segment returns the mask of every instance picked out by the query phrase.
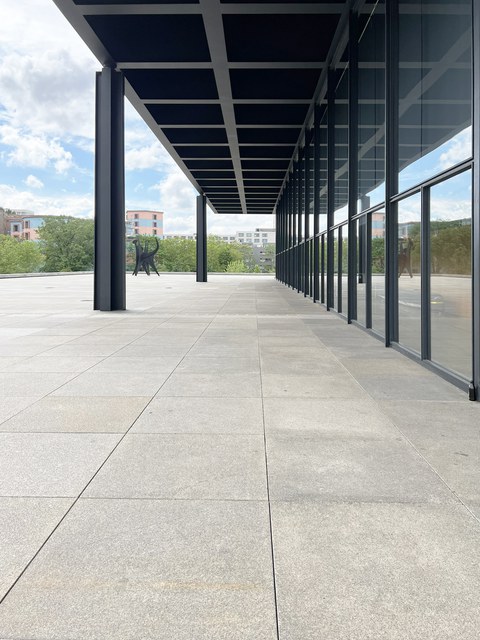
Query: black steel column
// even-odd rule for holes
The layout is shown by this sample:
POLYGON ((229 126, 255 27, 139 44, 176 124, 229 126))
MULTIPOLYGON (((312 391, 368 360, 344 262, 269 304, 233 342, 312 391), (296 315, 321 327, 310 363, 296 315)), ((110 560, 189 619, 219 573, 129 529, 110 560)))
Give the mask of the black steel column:
POLYGON ((473 177, 473 215, 472 220, 473 226, 472 230, 473 252, 472 258, 473 296, 473 383, 470 393, 470 398, 480 400, 480 4, 474 0, 473 5, 473 76, 474 80, 473 95, 473 112, 474 116, 473 127, 474 136, 473 147, 474 158, 473 177))
POLYGON ((327 290, 326 303, 327 309, 334 307, 334 238, 331 229, 334 219, 334 213, 335 199, 334 195, 335 183, 335 142, 334 138, 335 122, 334 103, 335 105, 335 71, 331 69, 328 73, 327 88, 327 101, 328 109, 327 132, 327 239, 327 261, 326 270, 327 290))
POLYGON ((310 250, 309 239, 311 231, 310 230, 310 165, 311 143, 312 136, 311 132, 307 132, 305 141, 304 170, 305 177, 304 182, 304 213, 305 217, 304 228, 304 296, 311 296, 310 285, 310 250), (307 135, 308 137, 308 144, 307 141, 307 135))
POLYGON ((124 143, 124 81, 122 73, 110 68, 104 68, 96 74, 95 151, 95 249, 94 272, 94 309, 102 311, 124 310, 126 306, 125 210, 124 143))
POLYGON ((348 161, 349 173, 348 196, 348 303, 347 318, 349 322, 357 318, 357 250, 356 223, 353 217, 357 212, 358 186, 358 15, 353 10, 350 14, 349 27, 349 79, 348 114, 348 161))
POLYGON ((319 236, 320 196, 320 138, 319 105, 316 104, 314 114, 314 156, 313 160, 314 180, 314 192, 313 196, 314 208, 314 228, 313 232, 314 236, 313 245, 313 302, 317 302, 320 298, 319 283, 319 236))
POLYGON ((386 151, 385 212, 386 216, 385 233, 385 334, 385 346, 390 346, 391 342, 398 342, 398 319, 397 304, 398 294, 397 259, 397 205, 390 200, 398 192, 398 60, 399 56, 398 45, 398 0, 389 0, 386 4, 386 85, 385 136, 386 151))
POLYGON ((197 227, 196 250, 196 282, 207 282, 207 231, 206 208, 206 196, 202 195, 197 195, 197 208, 196 215, 197 227))
POLYGON ((372 214, 366 214, 366 236, 364 248, 365 254, 365 263, 366 283, 366 316, 365 320, 367 329, 372 327, 372 214))
POLYGON ((431 301, 430 288, 430 207, 430 192, 429 188, 425 187, 421 189, 421 356, 423 360, 431 360, 430 327, 430 305, 431 301))

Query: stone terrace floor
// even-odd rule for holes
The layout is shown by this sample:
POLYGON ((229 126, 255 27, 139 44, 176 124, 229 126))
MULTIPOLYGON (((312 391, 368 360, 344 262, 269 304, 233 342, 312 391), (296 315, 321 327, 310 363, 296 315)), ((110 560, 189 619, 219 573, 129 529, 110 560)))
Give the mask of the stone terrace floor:
POLYGON ((91 275, 0 280, 0 597, 0 640, 335 640, 478 639, 480 624, 480 404, 468 402, 464 393, 269 277, 212 276, 208 284, 195 284, 193 276, 129 277, 129 311, 105 313, 92 312, 91 275))

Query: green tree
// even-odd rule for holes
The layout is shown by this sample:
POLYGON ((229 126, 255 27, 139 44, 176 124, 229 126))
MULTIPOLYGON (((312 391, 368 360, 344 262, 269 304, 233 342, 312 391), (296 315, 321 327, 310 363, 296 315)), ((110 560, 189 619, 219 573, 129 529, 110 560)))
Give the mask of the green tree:
POLYGON ((271 243, 264 246, 264 255, 266 260, 268 260, 268 263, 272 263, 266 265, 265 270, 269 272, 275 272, 276 250, 276 245, 271 243))
POLYGON ((0 273, 8 274, 9 273, 29 273, 38 271, 43 262, 43 257, 37 243, 30 241, 21 241, 6 235, 0 235, 0 273))
POLYGON ((38 233, 40 240, 40 246, 45 259, 43 270, 48 272, 71 271, 79 271, 92 270, 94 261, 94 220, 69 217, 52 217, 45 220, 44 224, 39 228, 38 233))
POLYGON ((226 272, 233 273, 243 273, 248 272, 248 269, 242 260, 234 260, 227 265, 226 272))
POLYGON ((225 272, 229 264, 234 261, 242 261, 242 254, 236 243, 230 244, 215 236, 208 236, 207 241, 207 264, 209 272, 225 272))
MULTIPOLYGON (((159 250, 156 256, 156 260, 157 268, 162 271, 177 272, 190 272, 196 270, 196 244, 194 240, 175 238, 168 238, 159 241, 159 250)), ((155 244, 153 238, 148 238, 149 246, 153 250, 155 244)), ((145 244, 146 236, 142 240, 142 245, 145 244)))
POLYGON ((256 263, 255 262, 252 244, 247 244, 239 243, 236 245, 241 254, 242 259, 246 266, 248 271, 253 271, 256 263))
POLYGON ((372 254, 372 273, 385 273, 385 241, 383 237, 372 238, 371 250, 372 254))

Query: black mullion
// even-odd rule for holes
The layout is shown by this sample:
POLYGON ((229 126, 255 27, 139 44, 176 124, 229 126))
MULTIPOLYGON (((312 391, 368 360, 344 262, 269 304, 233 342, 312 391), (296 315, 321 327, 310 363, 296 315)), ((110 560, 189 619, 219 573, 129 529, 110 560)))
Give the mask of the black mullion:
POLYGON ((429 236, 430 210, 430 190, 424 187, 421 192, 421 356, 423 360, 431 360, 430 327, 430 240, 429 236))
POLYGON ((334 155, 335 151, 334 131, 335 125, 334 115, 335 79, 336 75, 334 69, 328 70, 327 87, 327 106, 328 110, 327 133, 327 298, 326 305, 328 310, 334 306, 333 301, 334 273, 333 251, 334 241, 332 228, 334 219, 334 203, 335 161, 334 155))
POLYGON ((385 345, 390 346, 391 342, 398 342, 398 309, 397 304, 398 296, 397 259, 397 205, 390 200, 398 192, 398 63, 399 53, 398 30, 398 0, 389 0, 385 3, 386 15, 386 37, 385 41, 386 51, 386 99, 385 122, 386 173, 385 178, 386 205, 385 272, 385 345))
POLYGON ((313 302, 319 301, 319 275, 320 277, 319 268, 319 240, 318 236, 319 232, 320 200, 320 113, 319 115, 320 107, 316 103, 314 114, 314 160, 313 164, 314 170, 314 229, 313 252, 313 302))
POLYGON ((347 318, 349 322, 357 318, 357 302, 356 253, 357 249, 356 232, 356 223, 353 218, 357 212, 358 186, 358 13, 351 11, 349 22, 349 78, 348 113, 348 162, 349 172, 348 195, 348 301, 347 318))

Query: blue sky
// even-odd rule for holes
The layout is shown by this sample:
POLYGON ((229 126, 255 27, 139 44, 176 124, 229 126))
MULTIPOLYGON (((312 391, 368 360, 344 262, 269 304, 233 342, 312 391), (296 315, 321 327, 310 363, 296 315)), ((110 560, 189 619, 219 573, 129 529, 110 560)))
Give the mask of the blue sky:
MULTIPOLYGON (((0 206, 17 209, 28 209, 37 214, 93 216, 94 80, 100 65, 51 0, 5 0, 0 7, 0 206)), ((165 211, 165 233, 190 233, 194 230, 195 190, 132 107, 126 101, 126 206, 130 209, 151 209, 165 211)), ((237 230, 273 225, 273 216, 220 216, 210 213, 208 217, 209 232, 219 234, 233 233, 237 230)))

